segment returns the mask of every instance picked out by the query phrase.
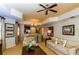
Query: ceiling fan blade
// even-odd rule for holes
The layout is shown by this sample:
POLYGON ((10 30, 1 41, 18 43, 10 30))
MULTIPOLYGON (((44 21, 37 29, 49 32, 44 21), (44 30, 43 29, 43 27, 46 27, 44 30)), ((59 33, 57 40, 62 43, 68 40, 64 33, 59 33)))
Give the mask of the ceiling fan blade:
POLYGON ((50 8, 50 11, 57 13, 57 11, 55 10, 51 10, 50 8))
POLYGON ((46 7, 41 4, 39 4, 40 6, 46 9, 46 7))
POLYGON ((49 14, 48 13, 48 10, 47 9, 45 15, 49 14))
POLYGON ((55 5, 51 5, 50 7, 47 8, 51 8, 57 6, 57 4, 53 4, 55 5))
POLYGON ((43 10, 39 10, 36 12, 40 12, 46 10, 44 9, 43 10))

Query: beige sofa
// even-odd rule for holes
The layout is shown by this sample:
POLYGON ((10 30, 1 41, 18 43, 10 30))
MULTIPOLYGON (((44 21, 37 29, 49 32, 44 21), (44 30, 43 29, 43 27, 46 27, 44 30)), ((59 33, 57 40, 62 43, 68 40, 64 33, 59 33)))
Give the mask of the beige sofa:
POLYGON ((75 55, 79 54, 79 42, 77 41, 73 41, 60 39, 55 37, 51 37, 51 40, 47 40, 47 45, 46 46, 55 52, 57 53, 55 54, 68 55, 75 55))

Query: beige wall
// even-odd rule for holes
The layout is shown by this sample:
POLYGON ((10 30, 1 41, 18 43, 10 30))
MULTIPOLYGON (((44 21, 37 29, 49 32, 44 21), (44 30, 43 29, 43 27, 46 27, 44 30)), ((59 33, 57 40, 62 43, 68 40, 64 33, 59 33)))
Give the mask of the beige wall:
POLYGON ((31 33, 36 33, 36 28, 35 27, 31 27, 31 33))
POLYGON ((67 19, 54 23, 53 23, 49 26, 54 26, 54 36, 57 37, 68 40, 71 40, 76 41, 74 40, 79 41, 79 16, 75 16, 75 18, 71 18, 67 19), (63 35, 62 32, 62 26, 66 26, 67 25, 75 25, 75 35, 63 35))

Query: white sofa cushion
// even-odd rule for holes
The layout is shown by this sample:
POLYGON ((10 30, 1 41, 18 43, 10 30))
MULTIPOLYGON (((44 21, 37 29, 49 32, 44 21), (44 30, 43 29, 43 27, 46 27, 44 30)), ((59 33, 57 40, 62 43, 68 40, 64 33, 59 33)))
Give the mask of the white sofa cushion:
POLYGON ((67 40, 59 39, 57 40, 57 44, 62 46, 65 47, 67 42, 67 40))
POLYGON ((54 50, 58 52, 58 53, 70 55, 74 55, 79 54, 79 42, 77 41, 78 42, 68 40, 58 39, 60 38, 55 38, 56 41, 55 42, 58 44, 52 43, 55 41, 52 42, 52 40, 48 40, 47 42, 47 46, 52 50, 54 50))
POLYGON ((61 53, 64 54, 68 54, 68 48, 66 48, 60 45, 56 45, 58 46, 55 46, 55 49, 61 53))
POLYGON ((74 41, 68 40, 66 45, 67 47, 72 46, 77 47, 75 48, 79 48, 79 41, 74 41))
POLYGON ((51 41, 55 44, 57 44, 57 42, 58 38, 54 37, 51 37, 51 41))
POLYGON ((67 40, 63 40, 62 43, 63 41, 63 47, 65 47, 67 42, 67 40))
POLYGON ((48 44, 49 48, 53 50, 54 48, 56 52, 57 51, 63 54, 68 54, 68 48, 64 48, 63 46, 59 45, 57 45, 51 42, 51 40, 49 41, 47 41, 47 46, 48 44))
POLYGON ((62 45, 64 43, 59 39, 58 38, 57 43, 58 45, 62 45))
POLYGON ((55 37, 51 37, 51 40, 54 44, 56 40, 56 38, 55 37))

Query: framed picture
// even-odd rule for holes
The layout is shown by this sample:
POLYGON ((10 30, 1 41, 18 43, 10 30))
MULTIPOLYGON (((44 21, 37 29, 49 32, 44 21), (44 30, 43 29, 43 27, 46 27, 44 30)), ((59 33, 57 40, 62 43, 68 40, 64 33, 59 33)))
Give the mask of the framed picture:
POLYGON ((5 24, 5 36, 6 38, 10 37, 14 37, 14 24, 6 23, 5 24))
POLYGON ((62 34, 65 35, 75 35, 75 25, 66 25, 68 26, 63 26, 62 29, 62 34))

